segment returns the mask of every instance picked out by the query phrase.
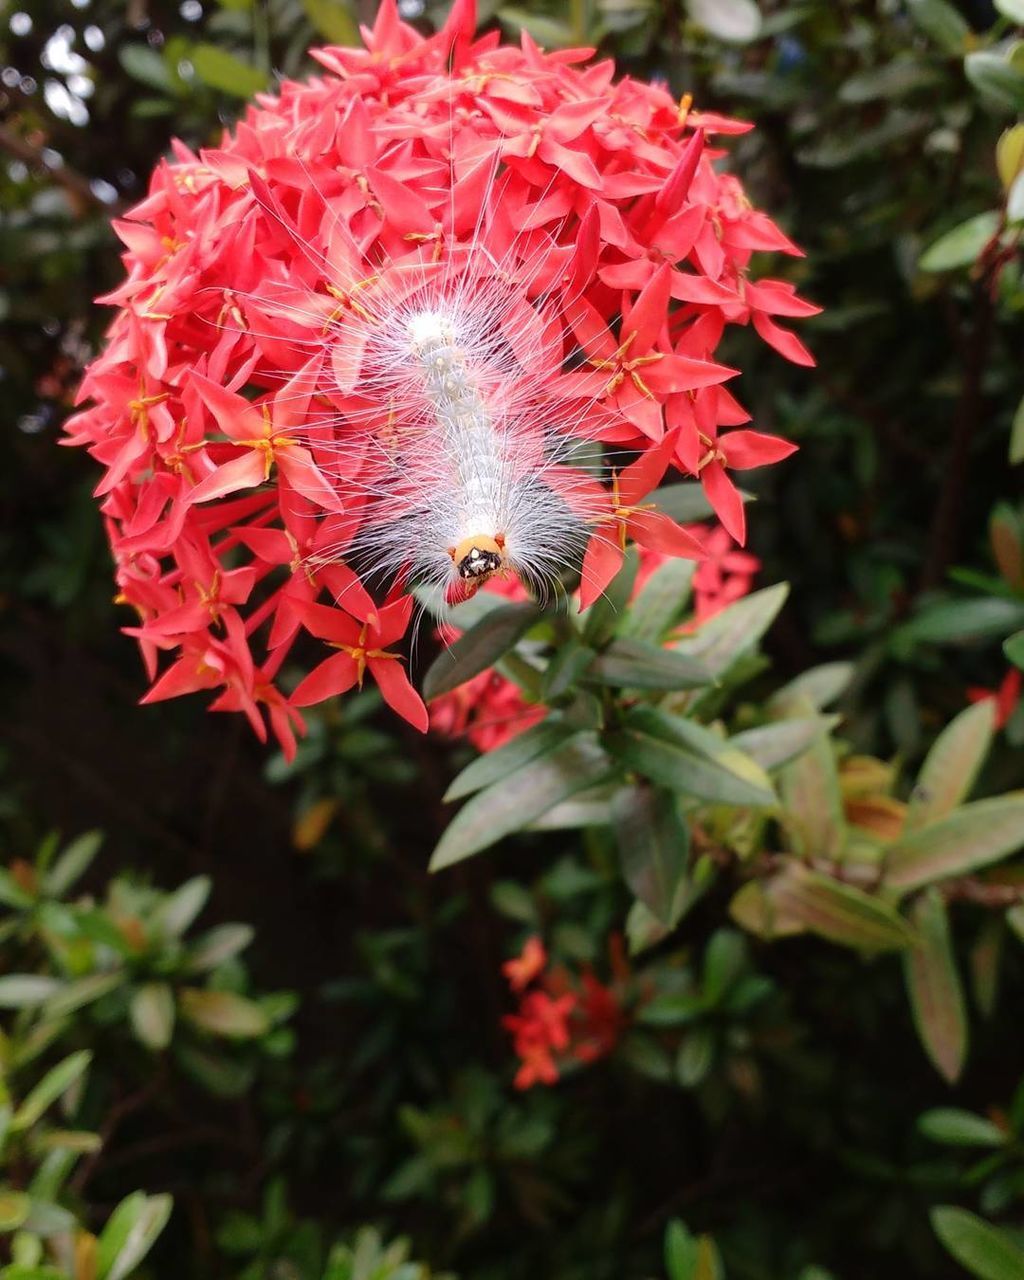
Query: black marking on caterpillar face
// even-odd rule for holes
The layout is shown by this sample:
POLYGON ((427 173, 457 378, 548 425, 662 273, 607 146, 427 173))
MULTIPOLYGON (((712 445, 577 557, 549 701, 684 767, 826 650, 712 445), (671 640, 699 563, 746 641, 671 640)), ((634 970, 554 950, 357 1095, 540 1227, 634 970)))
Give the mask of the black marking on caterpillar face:
POLYGON ((471 581, 484 576, 489 576, 502 568, 503 560, 499 552, 482 549, 473 545, 463 558, 457 562, 456 567, 459 577, 464 580, 471 581))

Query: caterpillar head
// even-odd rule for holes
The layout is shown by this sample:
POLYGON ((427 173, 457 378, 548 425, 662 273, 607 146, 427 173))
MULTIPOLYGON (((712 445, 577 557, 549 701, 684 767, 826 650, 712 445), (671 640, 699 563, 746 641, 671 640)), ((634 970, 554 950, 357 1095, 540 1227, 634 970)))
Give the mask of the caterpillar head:
POLYGON ((448 550, 456 571, 463 596, 471 595, 492 577, 507 567, 504 533, 492 536, 479 534, 467 537, 448 550))

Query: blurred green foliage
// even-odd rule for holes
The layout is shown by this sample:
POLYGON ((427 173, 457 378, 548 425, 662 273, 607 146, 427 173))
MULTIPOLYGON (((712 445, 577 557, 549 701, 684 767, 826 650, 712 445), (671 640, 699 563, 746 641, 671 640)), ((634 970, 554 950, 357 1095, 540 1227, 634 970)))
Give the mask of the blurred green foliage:
MULTIPOLYGON (((0 472, 0 675, 5 719, 0 776, 6 871, 0 882, 1 1255, 5 1280, 231 1276, 265 1280, 426 1280, 429 1263, 475 1280, 708 1280, 1024 1278, 1023 873, 1011 854, 1017 810, 983 808, 1024 784, 1024 710, 1007 681, 1024 662, 1024 545, 1021 231, 1024 221, 1024 7, 1016 0, 544 0, 486 7, 482 18, 550 45, 597 44, 626 68, 758 125, 732 147, 732 164, 808 255, 791 276, 825 311, 809 326, 820 369, 795 373, 736 336, 727 358, 751 371, 755 425, 799 440, 802 451, 759 485, 751 523, 766 582, 792 583, 750 598, 716 694, 646 693, 623 723, 584 722, 584 733, 612 732, 616 774, 659 784, 659 760, 680 746, 653 712, 723 737, 696 743, 712 783, 740 785, 721 743, 761 761, 791 820, 771 826, 730 794, 699 797, 699 839, 652 877, 645 851, 665 849, 644 796, 548 822, 432 879, 425 872, 432 847, 470 854, 473 804, 517 829, 506 773, 463 775, 456 823, 440 798, 467 755, 399 735, 370 693, 317 717, 294 766, 264 762, 240 729, 190 706, 138 709, 136 653, 113 627, 108 566, 86 461, 54 447, 82 366, 101 339, 104 314, 90 301, 119 278, 109 217, 142 195, 150 166, 174 136, 205 146, 273 76, 309 74, 311 41, 350 41, 371 12, 337 0, 24 0, 0 11, 0 362, 7 463, 0 472), (538 931, 559 963, 607 973, 609 940, 628 918, 634 1018, 612 1057, 545 1089, 516 1094, 500 964, 538 931), (964 712, 967 688, 1005 689, 998 730, 989 704, 964 712), (814 740, 786 763, 770 733, 802 734, 810 722, 814 740), (976 856, 999 819, 1010 825, 996 853, 976 856), (849 856, 816 861, 807 831, 849 856), (906 802, 920 836, 892 835, 906 802), (108 841, 45 837, 100 826, 108 841), (929 823, 965 823, 940 840, 929 823), (755 651, 760 632, 776 676, 755 651)), ((638 659, 611 616, 569 641, 598 655, 587 697, 616 707, 638 659)), ((590 704, 573 689, 554 709, 577 732, 590 704)), ((439 13, 412 0, 403 10, 426 29, 439 13)))

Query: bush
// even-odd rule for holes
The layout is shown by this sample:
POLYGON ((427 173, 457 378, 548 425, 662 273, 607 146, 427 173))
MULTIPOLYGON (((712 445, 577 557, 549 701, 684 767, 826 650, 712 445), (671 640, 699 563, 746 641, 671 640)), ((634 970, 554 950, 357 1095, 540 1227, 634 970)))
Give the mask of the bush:
POLYGON ((11 1280, 195 1276, 322 1280, 579 1278, 790 1280, 1024 1275, 1024 1085, 1022 1063, 1024 636, 1024 417, 1019 376, 1024 139, 1020 4, 782 0, 501 7, 486 20, 552 48, 596 43, 632 73, 758 125, 731 145, 731 165, 807 255, 778 273, 824 309, 802 325, 819 367, 793 370, 732 329, 722 358, 743 369, 756 425, 801 444, 792 460, 748 475, 749 552, 711 528, 698 485, 662 487, 656 501, 714 549, 700 567, 631 549, 604 599, 580 613, 571 592, 547 607, 484 590, 446 616, 448 646, 435 645, 427 625, 412 676, 431 701, 432 738, 404 731, 370 690, 315 710, 294 760, 266 755, 229 720, 186 705, 133 708, 144 687, 131 642, 115 634, 90 466, 53 446, 103 322, 89 300, 119 282, 108 217, 135 199, 172 134, 204 147, 274 73, 306 76, 311 41, 356 42, 355 13, 339 2, 126 7, 97 1, 83 10, 31 5, 5 18, 0 233, 0 358, 13 432, 3 480, 2 676, 8 714, 0 789, 7 859, 0 881, 1 1275, 11 1280))

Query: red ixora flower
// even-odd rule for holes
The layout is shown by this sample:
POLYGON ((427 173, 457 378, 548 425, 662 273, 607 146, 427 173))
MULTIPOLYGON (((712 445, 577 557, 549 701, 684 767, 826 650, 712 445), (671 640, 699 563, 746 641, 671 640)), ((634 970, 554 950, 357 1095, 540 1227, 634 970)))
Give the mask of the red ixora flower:
POLYGON ((562 1068, 572 1062, 588 1064, 612 1052, 626 1025, 621 992, 630 976, 619 939, 613 938, 609 947, 615 979, 613 986, 603 985, 587 967, 577 977, 564 968, 548 969, 548 955, 538 935, 528 938, 519 957, 501 966, 512 991, 519 996, 518 1012, 503 1018, 503 1026, 512 1034, 514 1049, 521 1062, 512 1083, 521 1091, 538 1084, 553 1085, 559 1080, 562 1068))
POLYGON ((967 689, 967 698, 969 702, 994 701, 996 710, 996 728, 1001 729, 1006 727, 1020 703, 1024 684, 1024 675, 1018 667, 1010 667, 997 689, 990 689, 972 686, 967 689))
MULTIPOLYGON (((105 348, 86 372, 66 442, 86 448, 104 470, 97 491, 116 564, 117 600, 131 608, 154 700, 196 690, 213 691, 216 709, 242 710, 262 737, 270 729, 290 756, 303 726, 298 710, 372 679, 397 713, 421 730, 428 720, 399 655, 421 566, 470 591, 498 564, 515 571, 522 538, 513 528, 471 528, 436 545, 415 532, 463 476, 458 457, 433 458, 430 447, 431 375, 423 372, 417 395, 405 394, 384 360, 395 332, 405 333, 407 362, 448 331, 415 297, 498 300, 482 350, 508 352, 500 400, 515 449, 491 451, 537 473, 557 497, 545 506, 592 525, 581 594, 585 606, 604 589, 630 539, 661 554, 700 557, 701 544, 649 504, 667 470, 699 478, 730 536, 743 541, 743 511, 729 472, 777 461, 793 446, 742 426, 748 415, 724 383, 735 373, 714 359, 726 327, 747 324, 797 364, 811 357, 778 319, 813 313, 786 282, 751 277, 754 252, 800 253, 722 169, 716 138, 748 127, 675 101, 664 87, 622 78, 582 50, 543 53, 524 30, 518 46, 476 33, 472 0, 457 0, 443 29, 427 38, 400 21, 394 0, 383 0, 364 47, 314 50, 323 73, 306 83, 284 81, 215 146, 195 154, 179 142, 154 171, 146 198, 114 225, 125 247, 126 280, 103 300, 116 308, 105 348), (579 438, 600 441, 635 458, 583 483, 569 466, 549 464, 579 438), (289 697, 280 676, 304 661, 314 667, 289 697), (393 327, 415 305, 426 326, 393 327)), ((533 710, 511 707, 490 684, 476 701, 497 700, 496 718, 528 724, 533 710)), ((486 413, 486 378, 467 390, 460 412, 486 413)), ((451 722, 485 743, 487 717, 468 722, 456 708, 451 722)))

